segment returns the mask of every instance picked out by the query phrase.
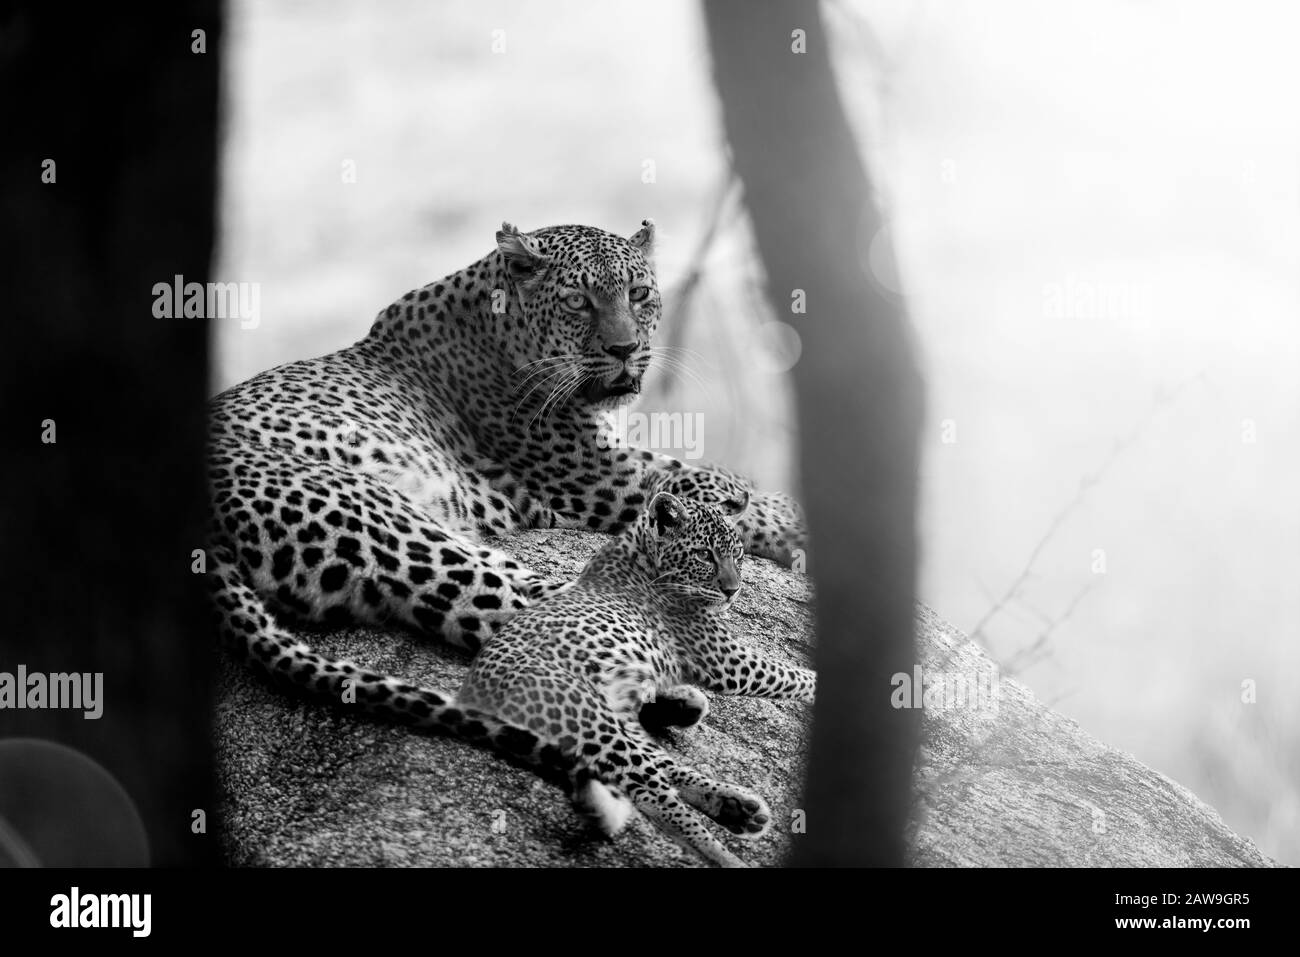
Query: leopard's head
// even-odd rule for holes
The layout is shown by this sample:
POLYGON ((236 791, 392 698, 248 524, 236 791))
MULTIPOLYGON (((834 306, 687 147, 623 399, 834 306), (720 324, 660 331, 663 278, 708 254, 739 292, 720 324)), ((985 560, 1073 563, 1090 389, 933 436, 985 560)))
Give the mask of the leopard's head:
POLYGON ((733 520, 748 507, 748 491, 715 502, 682 497, 665 487, 671 485, 671 480, 660 484, 660 490, 654 493, 643 516, 656 585, 680 597, 714 607, 728 607, 740 589, 744 546, 733 520))
POLYGON ((502 344, 515 370, 515 387, 520 398, 556 408, 571 400, 611 408, 640 392, 642 378, 651 359, 650 341, 660 319, 661 303, 653 265, 654 223, 648 219, 629 240, 593 227, 571 225, 550 227, 524 234, 507 222, 495 236, 507 279, 509 308, 502 327, 502 344))

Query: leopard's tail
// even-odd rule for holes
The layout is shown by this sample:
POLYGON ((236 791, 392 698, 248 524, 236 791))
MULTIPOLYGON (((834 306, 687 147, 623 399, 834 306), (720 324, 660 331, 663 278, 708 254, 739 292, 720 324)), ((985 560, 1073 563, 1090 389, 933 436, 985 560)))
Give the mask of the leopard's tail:
MULTIPOLYGON (((616 805, 635 806, 669 837, 722 866, 744 866, 713 835, 686 803, 703 777, 656 752, 637 737, 624 737, 614 749, 620 766, 631 763, 639 772, 627 781, 607 755, 604 765, 580 751, 577 737, 554 743, 526 728, 472 708, 460 706, 453 695, 418 686, 315 651, 277 624, 256 591, 246 582, 236 564, 218 555, 209 574, 214 619, 225 644, 274 682, 322 703, 433 732, 455 736, 528 768, 569 792, 579 810, 612 833, 620 825, 609 822, 616 805), (625 786, 628 800, 613 800, 604 783, 625 786)), ((692 803, 698 805, 709 796, 700 792, 692 803)))
POLYGON ((426 730, 449 734, 492 749, 549 777, 552 771, 561 784, 578 765, 574 758, 542 743, 534 733, 480 711, 458 706, 451 694, 422 687, 316 651, 279 625, 235 563, 218 554, 214 557, 209 576, 214 622, 224 643, 251 667, 282 687, 322 703, 426 730))

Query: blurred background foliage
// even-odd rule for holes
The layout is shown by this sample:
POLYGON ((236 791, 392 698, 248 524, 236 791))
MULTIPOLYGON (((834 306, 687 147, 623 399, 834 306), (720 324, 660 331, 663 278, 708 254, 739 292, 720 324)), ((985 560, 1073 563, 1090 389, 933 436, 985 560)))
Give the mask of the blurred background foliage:
MULTIPOLYGON (((1091 731, 1187 785, 1279 860, 1300 865, 1300 501, 1300 119, 1291 102, 1300 69, 1289 48, 1300 14, 1288 4, 1113 0, 1047 5, 1021 0, 972 4, 827 0, 841 86, 892 225, 898 279, 873 256, 875 236, 844 252, 907 293, 931 392, 923 464, 921 598, 981 641, 1040 695, 1091 731), (1245 680, 1256 682, 1256 703, 1242 703, 1245 680)), ((639 407, 704 413, 704 456, 748 472, 763 486, 791 488, 795 447, 787 375, 799 345, 763 304, 757 260, 729 170, 697 7, 691 2, 471 0, 375 4, 236 0, 229 8, 221 255, 214 279, 261 282, 261 325, 218 324, 213 379, 219 391, 269 366, 342 347, 359 338, 386 303, 487 253, 502 218, 527 229, 578 221, 630 235, 647 216, 660 226, 660 283, 670 295, 662 337, 686 350, 693 373, 650 382, 639 407), (356 183, 343 183, 343 161, 356 162, 356 183)))

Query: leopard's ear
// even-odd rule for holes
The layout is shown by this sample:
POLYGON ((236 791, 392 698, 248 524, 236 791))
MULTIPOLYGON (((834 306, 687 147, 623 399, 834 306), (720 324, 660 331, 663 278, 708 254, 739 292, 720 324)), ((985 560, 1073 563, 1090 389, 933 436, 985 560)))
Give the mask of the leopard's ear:
POLYGON ((547 261, 530 238, 521 232, 510 222, 502 222, 502 228, 496 234, 497 245, 504 258, 507 270, 512 278, 521 281, 527 281, 536 277, 543 271, 547 261))
POLYGON ((654 254, 655 234, 655 227, 653 219, 646 219, 642 221, 642 227, 630 239, 631 244, 639 249, 647 260, 651 260, 654 254))
POLYGON ((665 534, 668 530, 677 528, 684 524, 687 518, 687 510, 683 502, 675 496, 667 492, 659 492, 651 500, 649 507, 654 528, 659 535, 665 534))
POLYGON ((746 511, 750 502, 750 493, 748 489, 741 489, 739 494, 722 502, 721 507, 725 515, 733 519, 738 517, 746 511))

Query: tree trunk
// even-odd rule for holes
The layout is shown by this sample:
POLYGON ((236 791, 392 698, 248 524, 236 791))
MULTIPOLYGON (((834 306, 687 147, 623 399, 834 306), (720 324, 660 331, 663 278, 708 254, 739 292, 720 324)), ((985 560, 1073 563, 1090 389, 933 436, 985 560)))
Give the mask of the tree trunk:
POLYGON ((200 816, 212 814, 210 715, 212 644, 201 575, 191 572, 192 551, 202 546, 206 495, 202 463, 207 376, 207 320, 154 318, 154 283, 206 282, 213 249, 218 136, 220 4, 214 0, 182 0, 136 18, 121 10, 78 9, 74 15, 48 4, 26 1, 0 15, 0 80, 5 151, 0 179, 0 229, 5 233, 6 301, 0 382, 8 449, 0 480, 0 568, 6 619, 0 625, 0 672, 102 674, 102 717, 89 721, 80 710, 0 710, 4 766, 0 768, 0 825, 31 862, 189 864, 216 861, 209 833, 195 833, 200 816), (60 743, 95 761, 117 779, 142 820, 149 847, 123 848, 119 832, 132 822, 114 812, 90 762, 42 744, 18 745, 19 736, 60 743), (59 798, 75 792, 86 798, 82 805, 59 798), (198 29, 206 52, 195 52, 198 29))
POLYGON ((793 369, 798 412, 803 492, 812 536, 811 568, 816 585, 819 686, 805 802, 807 832, 796 844, 792 862, 801 865, 902 865, 920 712, 891 707, 892 675, 912 672, 914 660, 914 597, 917 555, 915 527, 922 392, 901 301, 870 278, 864 268, 869 245, 883 226, 835 86, 822 22, 816 3, 782 0, 757 4, 733 0, 705 0, 704 8, 723 116, 768 279, 768 295, 779 316, 794 326, 802 341, 802 356, 793 369), (792 312, 797 289, 806 294, 807 313, 792 312))

